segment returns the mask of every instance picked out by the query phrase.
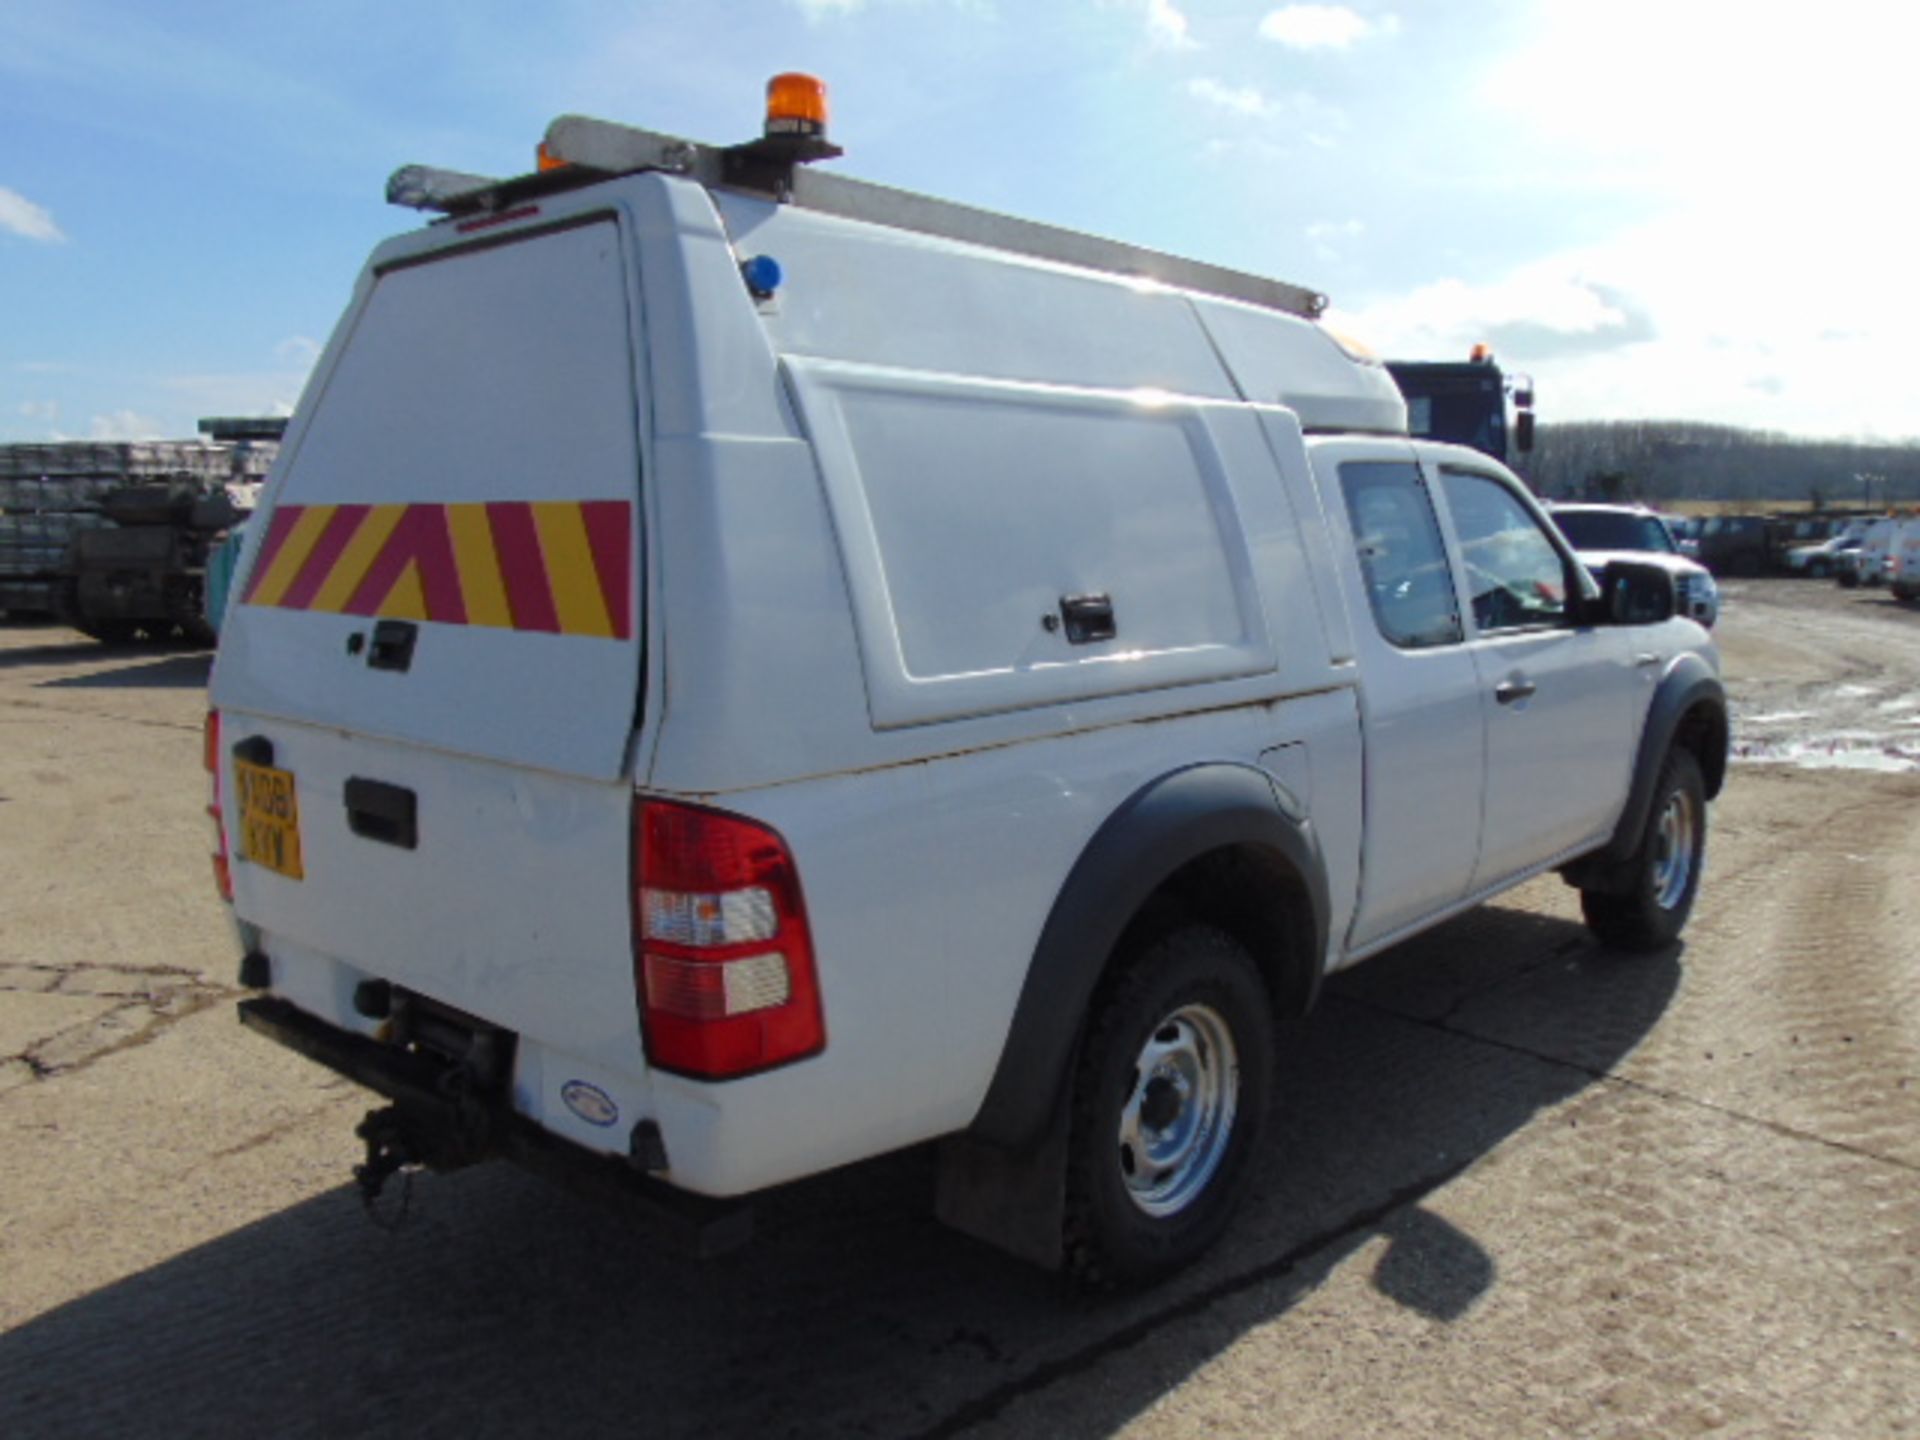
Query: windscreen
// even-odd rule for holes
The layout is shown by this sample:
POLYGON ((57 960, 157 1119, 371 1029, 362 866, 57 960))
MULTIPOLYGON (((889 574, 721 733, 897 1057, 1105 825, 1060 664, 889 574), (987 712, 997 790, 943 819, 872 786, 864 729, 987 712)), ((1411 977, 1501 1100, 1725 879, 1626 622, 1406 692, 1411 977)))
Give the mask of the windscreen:
POLYGON ((1644 551, 1674 553, 1675 547, 1663 523, 1652 515, 1600 511, 1554 511, 1554 522, 1576 549, 1606 551, 1644 551))

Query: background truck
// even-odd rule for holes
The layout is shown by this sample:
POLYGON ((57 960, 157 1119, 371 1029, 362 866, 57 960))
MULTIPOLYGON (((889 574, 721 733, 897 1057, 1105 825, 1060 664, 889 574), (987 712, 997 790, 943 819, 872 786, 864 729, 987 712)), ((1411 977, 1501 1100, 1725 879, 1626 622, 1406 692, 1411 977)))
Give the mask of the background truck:
POLYGON ((818 82, 780 76, 763 138, 726 149, 571 116, 549 127, 538 172, 502 182, 401 171, 389 189, 439 216, 371 255, 249 530, 212 677, 208 736, 218 881, 233 907, 246 1024, 387 1097, 362 1125, 369 1190, 399 1166, 509 1158, 618 1185, 637 1211, 675 1219, 711 1247, 741 1238, 754 1192, 895 1149, 939 1142, 939 1215, 969 1233, 1095 1284, 1147 1281, 1191 1260, 1220 1234, 1258 1171, 1284 1016, 1311 1010, 1323 978, 1530 877, 1559 870, 1607 946, 1658 951, 1679 935, 1702 877, 1708 804, 1725 776, 1727 714, 1711 638, 1675 611, 1669 574, 1622 558, 1596 583, 1519 480, 1479 451, 1412 438, 1392 379, 1330 338, 1311 290, 799 168, 826 153, 818 82))
POLYGON ((1533 384, 1529 377, 1504 375, 1487 346, 1476 344, 1467 362, 1386 361, 1386 367, 1408 403, 1408 434, 1463 445, 1524 470, 1520 459, 1533 450, 1535 427, 1533 384))

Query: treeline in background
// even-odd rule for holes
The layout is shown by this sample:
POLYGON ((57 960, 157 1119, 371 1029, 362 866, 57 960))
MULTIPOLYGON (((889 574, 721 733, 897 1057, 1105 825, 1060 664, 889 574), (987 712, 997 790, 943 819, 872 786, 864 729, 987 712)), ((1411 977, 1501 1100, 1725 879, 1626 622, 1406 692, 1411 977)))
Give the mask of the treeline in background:
POLYGON ((1662 502, 1691 501, 1744 502, 1760 507, 1788 504, 1818 508, 1877 508, 1920 503, 1920 444, 1900 445, 1809 439, 1727 426, 1685 421, 1564 422, 1541 421, 1532 455, 1523 458, 1522 469, 1538 493, 1551 498, 1662 502))

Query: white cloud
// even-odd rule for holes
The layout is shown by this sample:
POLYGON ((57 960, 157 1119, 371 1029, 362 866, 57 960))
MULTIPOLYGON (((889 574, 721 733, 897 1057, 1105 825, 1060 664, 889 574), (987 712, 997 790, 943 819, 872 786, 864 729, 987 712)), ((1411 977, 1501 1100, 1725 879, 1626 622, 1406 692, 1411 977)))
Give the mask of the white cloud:
POLYGON ((1145 18, 1149 40, 1158 47, 1177 50, 1197 48, 1197 42, 1193 40, 1187 16, 1169 0, 1145 0, 1145 18))
POLYGON ((96 414, 90 419, 88 439, 100 441, 140 440, 165 437, 161 422, 128 410, 121 410, 107 414, 96 414))
POLYGON ((1363 40, 1394 35, 1398 30, 1398 18, 1390 14, 1373 21, 1347 6, 1318 4, 1292 4, 1273 11, 1264 17, 1257 29, 1260 36, 1296 50, 1334 49, 1344 50, 1363 40))
POLYGON ((1909 337, 1920 327, 1920 287, 1911 283, 1911 201, 1898 181, 1911 122, 1910 56, 1920 47, 1920 9, 1865 0, 1828 0, 1814 25, 1803 10, 1736 5, 1729 0, 1616 0, 1604 8, 1547 0, 1524 15, 1475 93, 1483 129, 1510 131, 1520 142, 1516 165, 1540 177, 1514 186, 1592 216, 1588 242, 1503 276, 1467 273, 1478 285, 1431 286, 1358 307, 1387 352, 1414 342, 1443 357, 1505 325, 1507 357, 1536 372, 1544 419, 1687 416, 1810 434, 1880 436, 1914 431, 1909 337))
POLYGON ((1283 123, 1280 129, 1258 137, 1222 138, 1209 143, 1208 152, 1217 155, 1240 149, 1272 158, 1285 151, 1272 143, 1282 135, 1322 148, 1332 148, 1348 125, 1346 113, 1302 91, 1273 96, 1254 86, 1235 86, 1207 76, 1188 81, 1185 91, 1197 100, 1245 119, 1283 123))
POLYGON ((310 337, 302 335, 293 335, 283 339, 274 346, 273 353, 276 359, 287 364, 293 364, 308 368, 317 360, 323 348, 319 342, 310 337))
POLYGON ((1190 95, 1205 102, 1250 118, 1272 118, 1278 114, 1280 107, 1255 86, 1234 87, 1208 77, 1201 77, 1189 81, 1186 88, 1190 95))
POLYGON ((0 228, 27 239, 48 243, 63 243, 67 238, 46 209, 9 188, 0 186, 0 228))
POLYGON ((1344 242, 1356 239, 1366 232, 1366 224, 1356 218, 1343 221, 1317 221, 1304 227, 1304 233, 1311 245, 1313 252, 1318 259, 1330 262, 1341 258, 1345 248, 1344 242))
POLYGON ((306 382, 310 366, 303 366, 296 371, 171 374, 157 381, 163 388, 192 407, 196 415, 266 415, 290 413, 306 382))
MULTIPOLYGON (((1373 304, 1343 318, 1369 331, 1368 343, 1393 354, 1426 360, 1466 355, 1475 342, 1494 340, 1503 330, 1535 336, 1530 362, 1537 363, 1545 350, 1567 351, 1597 345, 1603 348, 1647 338, 1644 316, 1613 287, 1595 283, 1560 260, 1524 267, 1488 284, 1472 284, 1449 277, 1373 304)), ((1309 236, 1316 239, 1319 227, 1308 227, 1309 236)))
POLYGON ((1756 232, 1774 224, 1776 212, 1838 207, 1827 218, 1845 223, 1862 204, 1900 188, 1889 181, 1906 159, 1901 148, 1912 127, 1911 56, 1920 46, 1920 8, 1866 0, 1825 0, 1814 24, 1803 7, 1768 7, 1709 0, 1674 6, 1663 0, 1614 0, 1607 5, 1548 3, 1533 14, 1531 26, 1485 75, 1479 97, 1555 150, 1565 172, 1599 174, 1604 185, 1657 185, 1693 200, 1706 190, 1745 207, 1756 232), (1762 195, 1791 196, 1785 205, 1765 205, 1762 195))
POLYGON ((1414 359, 1463 358, 1474 341, 1490 341, 1502 363, 1534 375, 1544 425, 1555 419, 1693 418, 1807 434, 1890 438, 1920 428, 1912 418, 1910 336, 1920 329, 1920 289, 1899 283, 1910 245, 1894 228, 1850 236, 1847 263, 1821 271, 1817 303, 1780 303, 1782 275, 1808 275, 1833 243, 1831 222, 1819 214, 1738 232, 1712 207, 1679 209, 1594 244, 1546 257, 1476 284, 1454 277, 1357 304, 1333 321, 1383 354, 1414 359))

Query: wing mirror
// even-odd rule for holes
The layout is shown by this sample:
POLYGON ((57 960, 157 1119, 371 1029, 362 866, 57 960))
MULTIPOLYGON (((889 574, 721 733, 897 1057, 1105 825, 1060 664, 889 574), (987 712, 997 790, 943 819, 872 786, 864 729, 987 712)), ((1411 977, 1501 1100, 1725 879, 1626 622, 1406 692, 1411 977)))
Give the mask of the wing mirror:
POLYGON ((1601 608, 1607 623, 1622 625, 1656 624, 1672 618, 1677 608, 1673 575, 1661 566, 1629 561, 1616 561, 1607 566, 1601 582, 1601 608))

